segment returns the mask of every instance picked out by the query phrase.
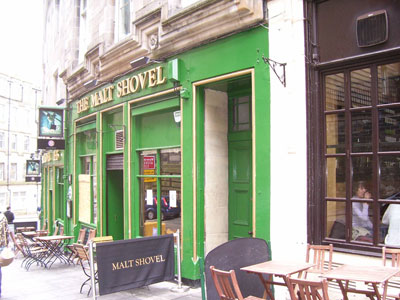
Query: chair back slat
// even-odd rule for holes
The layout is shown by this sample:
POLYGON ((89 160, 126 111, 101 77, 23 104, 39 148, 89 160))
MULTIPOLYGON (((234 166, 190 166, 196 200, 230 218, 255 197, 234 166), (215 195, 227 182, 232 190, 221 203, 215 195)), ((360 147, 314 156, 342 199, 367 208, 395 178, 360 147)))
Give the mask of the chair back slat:
POLYGON ((87 246, 91 240, 96 237, 96 229, 90 229, 89 232, 88 238, 86 244, 87 246))
POLYGON ((307 247, 306 258, 306 262, 315 264, 315 266, 307 271, 308 272, 318 273, 322 273, 326 271, 327 270, 331 270, 332 268, 333 246, 332 244, 328 245, 312 245, 308 244, 307 247), (328 260, 326 260, 326 255, 328 256, 328 260), (326 264, 327 262, 327 267, 325 266, 326 264))
POLYGON ((292 300, 329 300, 328 289, 328 284, 326 278, 318 281, 306 280, 308 279, 291 278, 290 276, 286 277, 286 282, 288 283, 288 287, 291 299, 292 300))
POLYGON ((78 235, 77 239, 77 243, 83 244, 84 238, 85 238, 86 230, 83 228, 81 228, 78 235))
POLYGON ((392 249, 384 247, 382 247, 382 253, 383 265, 386 266, 387 264, 387 255, 391 254, 391 260, 390 258, 391 265, 389 266, 400 268, 400 249, 392 249))
POLYGON ((216 289, 221 300, 243 300, 243 297, 239 288, 234 270, 226 271, 219 270, 212 266, 210 268, 211 273, 216 289))
POLYGON ((84 245, 76 243, 74 243, 74 248, 80 261, 89 261, 89 256, 86 249, 84 245))
POLYGON ((55 228, 53 234, 53 235, 57 235, 58 233, 59 228, 57 224, 56 223, 55 228))

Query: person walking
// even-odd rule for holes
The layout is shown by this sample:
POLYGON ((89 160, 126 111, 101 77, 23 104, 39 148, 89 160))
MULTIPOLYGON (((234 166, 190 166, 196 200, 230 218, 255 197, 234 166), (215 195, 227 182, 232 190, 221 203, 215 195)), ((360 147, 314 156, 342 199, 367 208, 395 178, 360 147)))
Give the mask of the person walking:
POLYGON ((14 224, 13 222, 15 217, 13 211, 12 213, 11 208, 12 207, 8 206, 6 212, 4 212, 4 214, 7 219, 8 224, 9 226, 9 230, 14 233, 14 224))
MULTIPOLYGON (((5 214, 1 213, 0 214, 0 254, 2 250, 8 246, 9 238, 9 231, 7 218, 5 214)), ((1 266, 0 268, 0 299, 1 297, 1 289, 2 277, 1 266)))

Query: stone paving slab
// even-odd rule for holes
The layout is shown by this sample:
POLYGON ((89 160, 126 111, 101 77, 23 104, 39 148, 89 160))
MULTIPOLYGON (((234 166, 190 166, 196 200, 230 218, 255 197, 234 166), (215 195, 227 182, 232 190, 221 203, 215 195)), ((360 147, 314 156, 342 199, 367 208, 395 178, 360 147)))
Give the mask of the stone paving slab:
MULTIPOLYGON (((55 262, 51 269, 45 269, 36 265, 32 265, 28 271, 21 267, 22 257, 17 257, 11 265, 2 268, 2 292, 1 299, 12 300, 66 300, 93 299, 93 295, 87 296, 88 286, 84 287, 82 295, 79 291, 82 283, 87 277, 84 274, 80 265, 67 265, 59 262, 55 262)), ((105 300, 117 299, 120 300, 140 300, 144 299, 151 300, 198 300, 202 299, 201 292, 201 288, 191 288, 184 286, 179 290, 176 282, 162 282, 153 285, 101 296, 96 299, 105 300)))

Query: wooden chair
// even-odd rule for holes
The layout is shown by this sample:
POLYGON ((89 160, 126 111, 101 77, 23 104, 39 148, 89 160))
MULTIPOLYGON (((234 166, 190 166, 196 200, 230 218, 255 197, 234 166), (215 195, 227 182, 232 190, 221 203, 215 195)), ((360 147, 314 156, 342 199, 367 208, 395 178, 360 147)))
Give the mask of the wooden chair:
POLYGON ((15 256, 17 256, 18 252, 21 252, 23 256, 24 257, 28 256, 27 255, 23 248, 23 244, 19 237, 18 239, 17 239, 14 234, 15 233, 11 232, 9 234, 15 246, 15 256))
MULTIPOLYGON (((397 268, 400 268, 400 249, 392 249, 384 247, 382 247, 382 257, 383 265, 385 266, 389 266, 397 268), (387 258, 388 255, 392 255, 390 259, 387 258)), ((388 287, 387 298, 392 299, 392 298, 396 299, 400 299, 400 293, 399 289, 400 283, 400 276, 396 276, 389 280, 388 287)))
POLYGON ((292 278, 287 275, 286 279, 291 299, 292 300, 329 300, 328 289, 328 284, 326 279, 324 279, 317 281, 310 280, 297 278, 292 278))
POLYGON ((36 230, 36 232, 38 235, 39 236, 46 236, 50 233, 49 232, 47 229, 47 222, 46 219, 43 223, 42 228, 40 230, 36 230))
POLYGON ((88 245, 91 240, 96 237, 96 229, 90 229, 89 232, 88 238, 86 242, 86 245, 88 245))
POLYGON ((47 231, 47 221, 46 219, 43 223, 41 230, 43 231, 47 231))
POLYGON ((57 223, 56 222, 55 227, 53 233, 53 235, 58 235, 59 227, 57 223))
MULTIPOLYGON (((83 244, 74 243, 74 250, 77 254, 79 259, 79 263, 81 264, 83 272, 87 277, 87 278, 82 284, 80 289, 80 293, 82 293, 82 290, 85 285, 89 285, 90 287, 87 294, 89 296, 90 292, 92 288, 91 283, 91 277, 90 266, 91 268, 89 254, 86 248, 83 244)), ((96 265, 94 265, 95 269, 95 284, 98 280, 97 275, 96 265)))
MULTIPOLYGON (((71 253, 68 259, 70 262, 74 263, 74 260, 79 258, 74 248, 74 246, 72 243, 71 245, 67 245, 67 248, 71 253)), ((87 229, 81 228, 78 235, 76 243, 81 244, 83 244, 84 239, 86 234, 86 230, 87 229)))
POLYGON ((37 243, 27 240, 21 233, 17 233, 17 239, 19 243, 23 250, 22 251, 25 255, 23 260, 21 264, 21 267, 25 265, 25 269, 28 271, 30 267, 34 262, 38 265, 46 266, 46 261, 48 250, 48 249, 37 243))
POLYGON ((313 245, 307 244, 306 263, 312 263, 316 265, 306 271, 305 276, 306 277, 308 273, 312 273, 321 274, 327 271, 332 269, 333 246, 332 244, 326 245, 313 245), (328 260, 325 259, 327 253, 328 255, 328 260))
POLYGON ((251 296, 244 298, 243 297, 238 284, 234 270, 227 271, 217 270, 214 266, 210 266, 211 275, 217 291, 219 296, 221 300, 261 300, 262 298, 251 296))

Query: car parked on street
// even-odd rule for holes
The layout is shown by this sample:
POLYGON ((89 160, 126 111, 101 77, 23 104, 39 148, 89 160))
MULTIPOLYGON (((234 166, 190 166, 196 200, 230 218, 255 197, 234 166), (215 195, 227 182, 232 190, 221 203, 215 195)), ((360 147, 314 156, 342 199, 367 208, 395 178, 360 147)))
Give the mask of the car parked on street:
MULTIPOLYGON (((161 199, 161 216, 162 220, 174 218, 179 217, 180 215, 181 210, 179 201, 177 201, 177 206, 175 207, 171 207, 170 205, 169 196, 162 196, 161 199)), ((153 205, 149 205, 146 200, 146 203, 145 207, 146 213, 146 218, 150 220, 156 219, 157 217, 157 197, 153 197, 153 205)))

